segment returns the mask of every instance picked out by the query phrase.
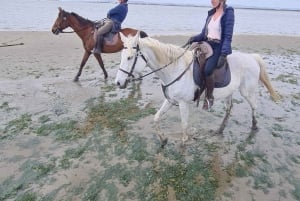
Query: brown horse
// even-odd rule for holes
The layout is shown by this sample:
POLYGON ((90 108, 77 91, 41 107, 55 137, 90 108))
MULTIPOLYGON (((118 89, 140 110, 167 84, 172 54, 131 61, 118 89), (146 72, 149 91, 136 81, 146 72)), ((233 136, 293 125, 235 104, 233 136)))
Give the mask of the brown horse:
MULTIPOLYGON (((81 74, 83 68, 92 52, 91 52, 94 47, 95 43, 94 33, 95 31, 96 23, 90 20, 84 18, 73 12, 70 13, 58 7, 59 11, 58 16, 52 27, 52 32, 57 35, 60 33, 69 33, 67 32, 63 32, 63 30, 69 27, 73 29, 75 33, 79 36, 82 41, 85 52, 81 62, 79 70, 77 74, 74 79, 74 81, 78 81, 81 74)), ((102 52, 105 53, 114 53, 118 52, 123 49, 123 44, 120 38, 119 33, 113 37, 112 41, 104 40, 102 52)), ((107 73, 104 66, 101 54, 94 54, 94 55, 103 71, 105 80, 107 77, 107 73)), ((134 29, 129 28, 125 28, 120 31, 126 36, 131 35, 135 35, 139 31, 134 29)), ((147 35, 145 32, 141 32, 146 36, 147 35)))

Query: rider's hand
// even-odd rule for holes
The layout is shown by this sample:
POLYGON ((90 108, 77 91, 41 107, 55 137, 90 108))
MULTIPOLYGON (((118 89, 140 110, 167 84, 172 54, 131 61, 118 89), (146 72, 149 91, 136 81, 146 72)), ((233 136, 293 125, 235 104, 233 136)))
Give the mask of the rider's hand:
POLYGON ((184 48, 192 44, 193 42, 193 37, 190 37, 186 43, 181 47, 184 48))
POLYGON ((217 67, 217 68, 221 68, 225 63, 227 59, 226 55, 221 55, 218 60, 217 67))

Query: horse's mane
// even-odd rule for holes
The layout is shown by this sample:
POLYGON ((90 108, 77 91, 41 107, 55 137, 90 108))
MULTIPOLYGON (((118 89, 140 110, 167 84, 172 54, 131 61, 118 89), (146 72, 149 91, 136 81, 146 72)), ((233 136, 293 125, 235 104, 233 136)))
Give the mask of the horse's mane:
POLYGON ((181 55, 183 55, 182 58, 184 58, 186 63, 190 62, 192 58, 192 55, 190 51, 189 51, 185 53, 185 49, 182 48, 176 45, 163 43, 158 40, 154 39, 150 37, 145 37, 147 38, 141 39, 141 46, 145 46, 150 47, 153 51, 156 57, 159 62, 166 65, 167 64, 174 61, 174 62, 178 60, 181 55))
POLYGON ((76 13, 72 12, 70 14, 78 19, 78 20, 81 26, 82 24, 83 26, 89 24, 94 24, 94 22, 86 18, 84 18, 76 13))

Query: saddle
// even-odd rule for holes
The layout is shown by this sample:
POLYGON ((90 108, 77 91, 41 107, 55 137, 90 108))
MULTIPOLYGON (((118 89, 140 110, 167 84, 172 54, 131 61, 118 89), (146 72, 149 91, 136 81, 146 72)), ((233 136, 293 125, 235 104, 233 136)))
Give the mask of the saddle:
MULTIPOLYGON (((190 49, 194 52, 193 71, 193 76, 195 84, 198 85, 199 88, 195 93, 194 101, 199 99, 205 88, 205 81, 204 70, 205 64, 207 59, 213 55, 213 51, 210 45, 206 42, 202 42, 198 43, 196 42, 191 44, 190 49)), ((231 79, 231 75, 229 66, 227 62, 223 65, 223 66, 219 68, 214 70, 213 75, 214 73, 215 88, 220 88, 225 87, 229 84, 231 79)))

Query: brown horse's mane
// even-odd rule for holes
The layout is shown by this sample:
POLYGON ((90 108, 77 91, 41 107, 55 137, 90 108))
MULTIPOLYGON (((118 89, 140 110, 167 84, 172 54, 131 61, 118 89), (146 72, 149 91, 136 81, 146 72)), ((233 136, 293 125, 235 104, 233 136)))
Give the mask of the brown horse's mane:
POLYGON ((94 22, 86 18, 84 18, 76 13, 72 12, 70 14, 78 19, 79 23, 83 26, 88 25, 86 24, 90 24, 93 25, 94 23, 94 22))

